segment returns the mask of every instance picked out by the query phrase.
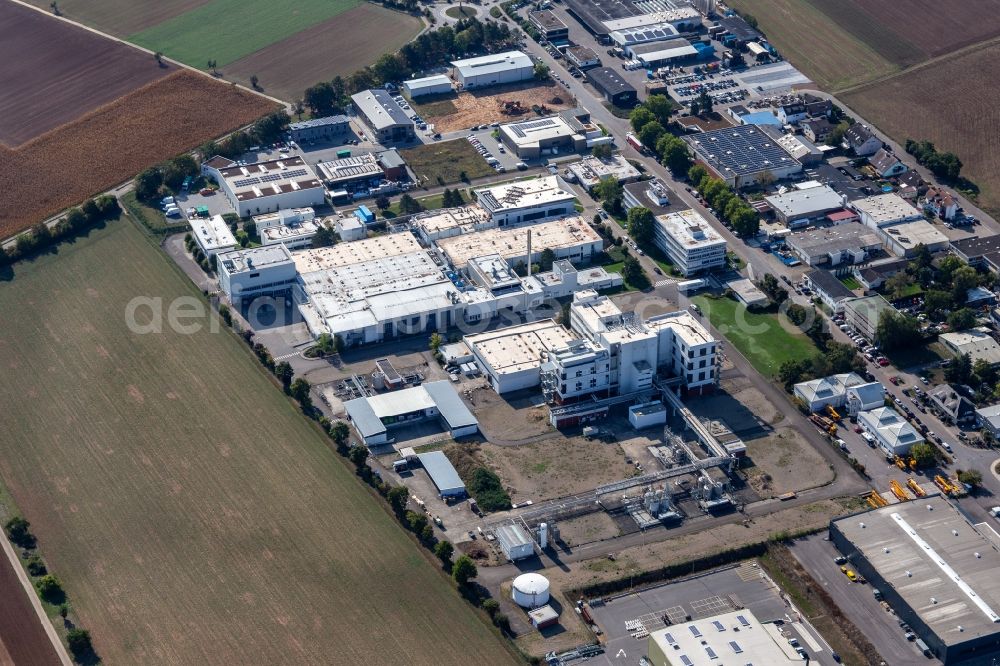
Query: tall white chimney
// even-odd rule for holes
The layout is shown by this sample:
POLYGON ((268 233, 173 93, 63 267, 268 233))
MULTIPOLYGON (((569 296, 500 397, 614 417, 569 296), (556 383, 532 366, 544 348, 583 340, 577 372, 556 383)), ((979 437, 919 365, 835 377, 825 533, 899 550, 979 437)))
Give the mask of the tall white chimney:
POLYGON ((532 232, 529 228, 527 231, 527 277, 530 278, 532 274, 532 232))

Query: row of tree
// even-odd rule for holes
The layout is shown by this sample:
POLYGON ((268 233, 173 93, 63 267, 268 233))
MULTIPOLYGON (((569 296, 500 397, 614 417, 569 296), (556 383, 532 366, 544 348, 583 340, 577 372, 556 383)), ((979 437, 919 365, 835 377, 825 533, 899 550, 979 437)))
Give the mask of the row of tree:
POLYGON ((630 123, 640 142, 663 164, 676 176, 681 176, 687 172, 692 164, 691 154, 686 143, 676 135, 670 132, 668 128, 676 127, 671 118, 674 108, 673 102, 663 95, 651 95, 641 104, 634 108, 630 114, 630 123))
POLYGON ((119 215, 120 209, 117 199, 109 195, 103 195, 93 199, 89 199, 77 208, 70 209, 64 217, 51 227, 40 222, 18 237, 13 247, 9 249, 0 249, 0 266, 32 256, 68 239, 75 237, 119 215))
POLYGON ((703 166, 696 164, 689 169, 687 173, 688 179, 694 186, 700 194, 714 210, 716 216, 729 224, 737 235, 745 238, 758 234, 760 221, 757 211, 737 195, 728 185, 725 181, 711 176, 703 166))
POLYGON ((383 54, 373 65, 361 69, 346 77, 338 76, 328 82, 320 82, 306 89, 302 102, 314 117, 329 115, 345 108, 350 102, 350 96, 367 89, 404 80, 414 73, 438 66, 468 54, 502 49, 512 43, 515 37, 507 25, 489 20, 482 22, 473 17, 462 19, 452 26, 444 26, 423 33, 414 40, 406 44, 396 53, 383 54))
POLYGON ((777 377, 787 391, 791 392, 793 385, 800 382, 831 375, 849 372, 861 373, 865 372, 865 364, 852 345, 828 341, 823 349, 810 358, 785 361, 779 368, 777 377))
POLYGON ((962 161, 952 152, 939 152, 933 143, 927 140, 917 141, 908 138, 905 143, 905 151, 916 158, 917 162, 927 168, 936 176, 944 180, 953 182, 959 179, 963 165, 962 161))

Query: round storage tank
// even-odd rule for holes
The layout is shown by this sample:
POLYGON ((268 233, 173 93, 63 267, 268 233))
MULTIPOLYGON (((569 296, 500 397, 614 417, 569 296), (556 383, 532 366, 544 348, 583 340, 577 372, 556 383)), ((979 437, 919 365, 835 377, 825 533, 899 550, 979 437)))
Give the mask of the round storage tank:
POLYGON ((544 576, 534 573, 527 573, 519 576, 513 580, 512 598, 515 603, 522 607, 531 609, 542 606, 548 603, 550 594, 550 583, 544 576))

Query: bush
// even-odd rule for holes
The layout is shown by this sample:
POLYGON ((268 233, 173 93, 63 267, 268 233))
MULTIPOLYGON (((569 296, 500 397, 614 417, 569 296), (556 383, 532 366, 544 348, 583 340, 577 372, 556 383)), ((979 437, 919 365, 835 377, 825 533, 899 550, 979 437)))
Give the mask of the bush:
POLYGON ((473 496, 482 510, 487 512, 507 510, 511 508, 511 501, 509 495, 504 489, 499 478, 493 471, 480 467, 473 472, 469 486, 469 491, 473 496))
POLYGON ((52 574, 45 574, 35 582, 35 586, 40 598, 48 603, 57 604, 61 604, 65 599, 65 594, 58 579, 52 574))
POLYGON ((89 631, 83 629, 75 628, 69 631, 66 638, 68 647, 73 656, 74 660, 80 663, 90 663, 96 660, 89 631))
POLYGON ((22 517, 16 516, 8 520, 5 526, 5 530, 10 540, 19 547, 28 549, 36 547, 36 538, 29 532, 30 523, 22 517))
POLYGON ((36 554, 27 559, 26 568, 29 574, 36 577, 45 575, 47 573, 47 569, 41 558, 36 554))

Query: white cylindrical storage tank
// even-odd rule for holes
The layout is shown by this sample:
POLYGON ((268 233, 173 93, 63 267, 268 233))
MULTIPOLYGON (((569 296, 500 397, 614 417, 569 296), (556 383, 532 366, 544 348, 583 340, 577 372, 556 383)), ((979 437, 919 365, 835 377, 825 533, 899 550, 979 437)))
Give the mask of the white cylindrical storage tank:
POLYGON ((514 579, 512 590, 512 600, 521 607, 531 609, 542 606, 548 603, 550 594, 550 583, 544 576, 534 573, 525 573, 514 579))
POLYGON ((547 548, 548 542, 548 527, 547 523, 542 522, 539 526, 539 544, 542 549, 547 548))

